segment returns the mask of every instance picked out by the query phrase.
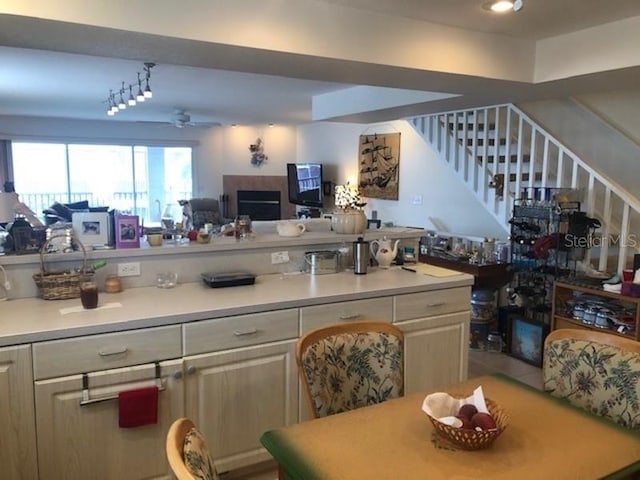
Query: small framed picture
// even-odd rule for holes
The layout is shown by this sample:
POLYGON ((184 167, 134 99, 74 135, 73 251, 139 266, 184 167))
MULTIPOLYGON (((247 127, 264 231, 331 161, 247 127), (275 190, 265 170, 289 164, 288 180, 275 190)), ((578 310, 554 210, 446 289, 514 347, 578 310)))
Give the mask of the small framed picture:
POLYGON ((139 222, 139 216, 123 215, 117 215, 115 218, 115 233, 116 249, 132 248, 140 248, 139 222))
POLYGON ((87 248, 98 248, 108 246, 110 241, 109 213, 105 212, 74 212, 72 215, 72 223, 75 237, 87 248))
POLYGON ((544 341, 549 331, 549 327, 544 324, 527 319, 519 315, 512 315, 508 325, 508 334, 509 354, 514 357, 536 366, 542 366, 542 360, 544 341))

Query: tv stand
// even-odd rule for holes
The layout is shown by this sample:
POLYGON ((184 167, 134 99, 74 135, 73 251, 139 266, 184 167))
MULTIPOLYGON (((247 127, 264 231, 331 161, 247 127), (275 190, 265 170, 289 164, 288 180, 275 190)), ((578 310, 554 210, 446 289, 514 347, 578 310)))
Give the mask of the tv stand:
POLYGON ((306 207, 304 208, 299 210, 297 213, 298 218, 320 218, 321 216, 321 210, 318 208, 310 208, 306 207))

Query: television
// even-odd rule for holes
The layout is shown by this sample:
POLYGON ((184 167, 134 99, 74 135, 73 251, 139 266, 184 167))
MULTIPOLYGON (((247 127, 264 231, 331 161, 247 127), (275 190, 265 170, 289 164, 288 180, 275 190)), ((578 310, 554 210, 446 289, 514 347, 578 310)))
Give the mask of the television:
POLYGON ((323 204, 322 165, 321 163, 301 163, 297 164, 291 163, 287 163, 288 192, 289 202, 296 205, 317 208, 322 208, 323 204))

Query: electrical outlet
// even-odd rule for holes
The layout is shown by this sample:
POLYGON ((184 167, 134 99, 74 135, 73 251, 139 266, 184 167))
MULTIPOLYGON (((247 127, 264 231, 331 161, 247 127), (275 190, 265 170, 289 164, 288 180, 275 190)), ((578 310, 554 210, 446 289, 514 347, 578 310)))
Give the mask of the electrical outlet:
POLYGON ((272 264, 277 264, 288 263, 290 260, 289 256, 288 251, 283 251, 279 252, 274 252, 271 254, 271 258, 272 264))
POLYGON ((131 262, 129 263, 119 263, 117 266, 117 270, 118 276, 122 277, 133 276, 141 276, 140 262, 131 262))

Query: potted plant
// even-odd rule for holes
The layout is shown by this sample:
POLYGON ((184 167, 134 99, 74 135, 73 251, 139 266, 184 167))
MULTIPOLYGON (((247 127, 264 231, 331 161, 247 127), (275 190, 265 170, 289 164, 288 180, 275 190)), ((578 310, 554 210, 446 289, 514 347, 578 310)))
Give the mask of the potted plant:
POLYGON ((362 201, 357 186, 348 183, 345 185, 336 185, 335 190, 335 201, 336 209, 333 214, 331 223, 333 231, 340 234, 360 234, 365 231, 367 224, 367 218, 362 208, 367 204, 362 201))

